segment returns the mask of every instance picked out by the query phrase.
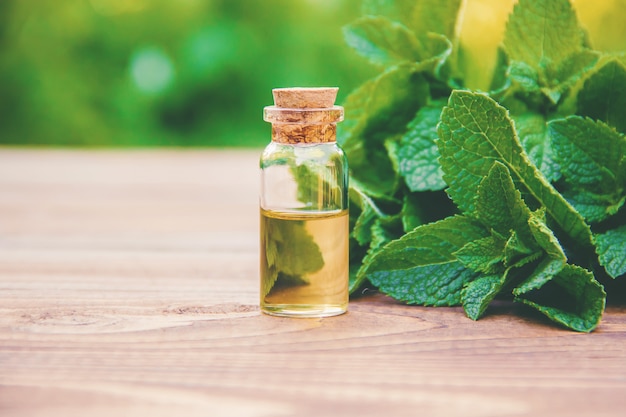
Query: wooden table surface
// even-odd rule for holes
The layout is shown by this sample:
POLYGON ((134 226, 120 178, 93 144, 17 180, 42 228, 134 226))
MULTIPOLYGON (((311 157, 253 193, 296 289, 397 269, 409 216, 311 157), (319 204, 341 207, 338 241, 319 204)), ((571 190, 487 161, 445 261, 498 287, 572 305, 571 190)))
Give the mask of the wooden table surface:
POLYGON ((104 150, 100 151, 0 149, 0 417, 29 416, 455 416, 622 416, 626 411, 626 306, 610 306, 594 334, 578 334, 555 326, 517 306, 499 304, 477 323, 466 318, 460 308, 429 308, 401 305, 377 293, 352 301, 346 315, 324 319, 288 319, 261 315, 258 306, 258 266, 257 151, 104 150))

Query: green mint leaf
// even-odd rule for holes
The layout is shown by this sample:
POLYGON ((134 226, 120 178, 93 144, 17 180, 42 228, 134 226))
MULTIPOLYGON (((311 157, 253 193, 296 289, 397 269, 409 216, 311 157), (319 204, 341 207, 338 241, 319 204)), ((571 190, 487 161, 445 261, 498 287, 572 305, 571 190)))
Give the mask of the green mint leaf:
POLYGON ((546 71, 546 85, 540 89, 554 104, 557 104, 565 92, 589 70, 598 62, 599 57, 599 53, 589 50, 582 50, 569 57, 558 65, 555 69, 549 68, 546 71))
POLYGON ((496 61, 492 78, 490 83, 489 90, 492 96, 496 95, 502 92, 510 85, 509 74, 509 70, 510 64, 508 55, 501 44, 497 49, 496 54, 496 61))
POLYGON ((528 92, 540 91, 555 105, 566 90, 590 68, 598 61, 597 53, 584 49, 584 32, 579 26, 576 15, 569 0, 520 0, 515 7, 507 23, 503 44, 511 60, 510 77, 528 92))
POLYGON ((353 48, 361 55, 370 60, 373 64, 385 67, 408 61, 416 62, 420 60, 420 52, 421 46, 413 33, 405 26, 381 16, 365 16, 344 28, 344 36, 347 44, 353 48))
POLYGON ((483 177, 487 175, 494 161, 499 161, 508 168, 516 183, 523 187, 538 201, 546 207, 547 212, 567 234, 583 245, 591 245, 591 231, 580 214, 559 194, 532 163, 522 148, 507 110, 484 94, 461 91, 452 91, 448 105, 443 110, 438 130, 439 139, 437 143, 441 154, 440 162, 444 173, 444 179, 449 186, 448 193, 462 211, 471 215, 476 213, 475 197, 478 186, 483 177))
POLYGON ((512 60, 525 63, 535 69, 543 69, 554 67, 582 49, 583 43, 583 32, 580 28, 574 11, 569 0, 520 0, 515 6, 506 26, 504 41, 504 47, 512 60))
POLYGON ((521 229, 527 229, 526 225, 530 215, 530 211, 522 199, 520 192, 516 189, 508 169, 504 164, 496 161, 478 186, 477 198, 475 203, 478 219, 486 226, 496 231, 502 236, 508 236, 511 230, 519 231, 521 229))
POLYGON ((528 220, 528 226, 535 240, 535 244, 546 254, 531 274, 518 286, 512 291, 516 295, 523 294, 537 288, 542 286, 562 270, 566 263, 567 258, 558 240, 546 224, 543 211, 532 212, 528 220))
POLYGON ((408 188, 412 191, 441 190, 446 185, 442 177, 443 173, 438 160, 439 152, 435 143, 437 136, 437 126, 445 100, 435 100, 419 110, 408 126, 408 130, 402 138, 398 149, 399 167, 400 174, 404 177, 408 188))
POLYGON ((510 63, 508 74, 511 80, 516 82, 520 86, 523 91, 530 93, 539 92, 541 91, 540 76, 537 70, 530 65, 524 62, 514 61, 510 63))
POLYGON ((550 228, 546 225, 545 218, 545 214, 543 210, 532 212, 528 221, 528 225, 537 245, 549 256, 556 259, 561 259, 564 263, 567 258, 558 240, 550 228))
POLYGON ((554 159, 546 121, 544 117, 536 113, 525 113, 514 117, 515 127, 522 145, 529 157, 531 161, 543 174, 548 180, 553 182, 558 180, 561 175, 560 168, 554 159))
POLYGON ((365 15, 380 15, 385 16, 392 20, 404 23, 408 27, 417 34, 425 34, 429 32, 445 35, 448 39, 453 39, 455 35, 456 22, 462 0, 448 0, 444 1, 436 0, 364 0, 362 4, 362 10, 365 15))
POLYGON ((389 243, 376 253, 365 271, 367 278, 383 292, 399 300, 414 304, 437 305, 453 305, 460 303, 460 292, 464 284, 474 277, 475 273, 458 262, 453 254, 468 243, 486 237, 487 233, 481 225, 473 219, 462 216, 454 216, 443 220, 418 227, 400 238, 389 243))
POLYGON ((504 258, 504 251, 506 240, 494 235, 473 241, 466 244, 461 249, 454 253, 455 257, 466 267, 477 272, 490 273, 494 272, 495 266, 502 262, 504 258))
POLYGON ((497 295, 502 289, 505 283, 506 275, 486 275, 478 278, 468 283, 464 288, 461 295, 463 308, 467 316, 473 320, 478 320, 485 312, 489 304, 497 295))
POLYGON ((626 224, 622 226, 604 233, 595 235, 596 252, 597 252, 600 264, 604 267, 606 271, 611 277, 616 278, 626 274, 626 224))
POLYGON ((373 239, 373 234, 372 230, 377 219, 384 216, 374 201, 352 182, 349 189, 350 233, 350 245, 349 252, 350 256, 349 275, 349 289, 351 293, 356 290, 363 284, 363 280, 359 278, 359 270, 362 269, 363 259, 366 256, 373 239))
POLYGON ((372 237, 371 248, 378 250, 390 241, 400 238, 404 233, 402 225, 402 217, 400 213, 394 215, 378 218, 372 228, 372 237))
POLYGON ((435 0, 421 0, 417 2, 413 1, 414 6, 408 26, 413 29, 416 33, 426 33, 430 32, 443 35, 449 39, 456 39, 456 25, 462 0, 449 0, 445 1, 435 0))
POLYGON ((366 17, 347 27, 345 32, 347 43, 375 64, 386 66, 406 61, 415 62, 420 71, 431 73, 437 78, 445 80, 447 76, 443 73, 443 65, 452 53, 453 43, 450 39, 456 41, 455 27, 461 0, 451 0, 443 2, 436 0, 422 0, 418 2, 405 0, 392 1, 386 0, 366 0, 363 5, 363 10, 366 17))
POLYGON ((507 241, 504 250, 504 266, 509 267, 520 267, 536 260, 542 255, 541 251, 538 251, 536 247, 536 242, 528 242, 528 237, 520 238, 517 232, 513 231, 507 241))
POLYGON ((584 37, 583 31, 579 27, 576 15, 569 0, 519 0, 508 19, 504 39, 504 46, 512 61, 523 62, 536 69, 543 69, 555 66, 582 49, 584 37))
POLYGON ((513 289, 513 295, 521 295, 540 288, 555 277, 555 275, 562 271, 566 264, 564 260, 548 257, 543 257, 541 260, 533 270, 520 285, 513 289))
POLYGON ((354 185, 351 185, 349 190, 350 204, 350 212, 359 211, 351 228, 351 236, 361 245, 368 245, 372 238, 372 234, 371 229, 376 219, 383 215, 378 208, 372 199, 365 194, 364 192, 354 185))
POLYGON ((588 221, 600 221, 616 213, 626 200, 626 137, 602 122, 576 116, 571 116, 567 118, 550 122, 549 127, 555 157, 562 167, 563 174, 568 184, 571 188, 564 191, 564 195, 588 221))
POLYGON ((596 223, 606 219, 611 216, 617 213, 621 207, 626 203, 626 194, 619 198, 619 193, 614 195, 600 194, 584 189, 576 188, 565 189, 561 192, 565 199, 570 202, 583 217, 590 223, 596 223))
POLYGON ((468 243, 488 236, 487 232, 481 224, 475 220, 468 217, 457 215, 432 223, 420 226, 384 247, 378 255, 372 261, 367 272, 373 272, 381 270, 404 269, 416 266, 447 262, 457 260, 453 254, 468 243))
POLYGON ((408 232, 420 225, 439 220, 446 217, 458 214, 458 210, 447 194, 440 191, 412 192, 404 190, 404 197, 401 211, 402 217, 402 222, 404 226, 404 231, 408 232))
POLYGON ((347 120, 338 126, 338 141, 342 144, 350 162, 351 180, 369 195, 377 197, 392 196, 398 185, 398 175, 385 145, 386 141, 404 132, 405 126, 419 108, 426 103, 429 92, 429 85, 412 64, 393 67, 366 83, 350 94, 344 103, 347 120))
POLYGON ((399 237, 403 232, 401 214, 390 216, 381 211, 377 204, 389 204, 389 200, 376 202, 355 184, 351 184, 349 189, 350 203, 350 255, 350 273, 349 290, 352 294, 365 284, 366 279, 363 273, 366 265, 377 250, 389 241, 399 237))
POLYGON ((476 273, 466 268, 458 262, 453 261, 445 263, 424 265, 406 269, 377 271, 368 274, 369 280, 378 287, 380 291, 400 301, 412 304, 439 306, 450 306, 459 305, 461 301, 461 291, 464 285, 475 278, 476 273))
POLYGON ((415 0, 362 0, 362 13, 365 15, 376 15, 385 16, 396 21, 406 23, 412 15, 415 4, 415 0))
POLYGON ((405 269, 395 269, 370 272, 366 272, 368 280, 378 287, 380 291, 400 301, 412 304, 439 306, 450 306, 459 304, 463 286, 475 277, 476 273, 466 268, 462 264, 453 261, 444 263, 423 265, 405 269))
POLYGON ((564 119, 556 120, 549 122, 549 129, 552 140, 555 155, 561 166, 564 175, 569 182, 579 186, 590 185, 604 191, 611 191, 626 180, 626 137, 620 134, 602 122, 576 116, 571 116, 564 119))
POLYGON ((447 75, 445 65, 452 52, 453 46, 452 42, 446 37, 436 33, 430 32, 418 38, 422 46, 420 54, 422 58, 418 63, 417 68, 424 73, 432 74, 436 78, 440 80, 447 80, 447 75))
POLYGON ((351 236, 361 245, 367 245, 372 239, 372 226, 376 220, 380 215, 371 199, 364 195, 361 196, 361 211, 356 220, 352 229, 351 236))
POLYGON ((400 237, 403 232, 401 219, 401 215, 378 217, 372 226, 371 231, 372 240, 369 248, 366 254, 363 258, 360 266, 350 281, 349 286, 350 294, 364 286, 365 282, 367 282, 366 271, 370 262, 380 249, 382 247, 389 242, 400 237))
POLYGON ((583 87, 578 96, 578 114, 588 116, 594 119, 601 120, 614 127, 619 131, 626 134, 626 117, 624 117, 624 109, 626 109, 626 66, 616 59, 609 61, 592 74, 585 82, 583 87))
POLYGON ((402 216, 403 231, 408 232, 412 230, 416 227, 426 223, 424 220, 424 214, 420 200, 420 195, 416 193, 406 193, 403 199, 403 203, 401 212, 402 216))
POLYGON ((528 305, 537 310, 553 321, 561 324, 573 330, 583 332, 589 332, 595 329, 601 318, 604 310, 606 299, 606 294, 603 288, 594 278, 592 273, 574 265, 565 265, 561 271, 540 288, 516 297, 516 300, 528 305))
POLYGON ((528 223, 528 229, 532 235, 534 240, 530 246, 526 243, 517 239, 517 235, 513 233, 507 243, 504 251, 505 257, 505 266, 508 266, 507 272, 515 268, 525 267, 525 271, 531 271, 522 273, 523 280, 513 290, 513 295, 520 295, 542 287, 564 268, 567 260, 559 242, 545 223, 545 216, 542 209, 531 213, 527 219, 528 223), (535 263, 534 268, 531 263, 535 263))

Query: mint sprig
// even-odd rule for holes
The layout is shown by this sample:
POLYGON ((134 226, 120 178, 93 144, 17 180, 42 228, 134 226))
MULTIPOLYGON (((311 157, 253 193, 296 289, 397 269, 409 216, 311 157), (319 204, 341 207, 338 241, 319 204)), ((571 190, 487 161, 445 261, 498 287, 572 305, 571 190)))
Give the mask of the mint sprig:
POLYGON ((470 92, 464 84, 469 66, 463 61, 464 47, 457 37, 460 1, 363 0, 364 17, 345 29, 347 43, 381 70, 380 74, 352 93, 345 102, 347 119, 339 134, 350 160, 353 189, 351 265, 351 292, 370 285, 405 303, 439 306, 462 305, 469 318, 480 319, 495 298, 506 298, 525 304, 566 328, 586 332, 593 330, 602 318, 607 295, 601 283, 626 276, 626 152, 623 110, 626 106, 626 69, 623 56, 594 51, 568 0, 520 0, 509 17, 493 78, 491 93, 470 92))

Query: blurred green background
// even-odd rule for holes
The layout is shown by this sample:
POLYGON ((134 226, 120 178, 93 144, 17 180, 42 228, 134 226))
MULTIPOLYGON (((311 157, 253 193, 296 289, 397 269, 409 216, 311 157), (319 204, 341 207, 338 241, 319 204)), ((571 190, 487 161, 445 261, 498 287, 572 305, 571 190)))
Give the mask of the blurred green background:
POLYGON ((244 146, 257 145, 268 140, 268 127, 262 120, 262 107, 272 103, 271 89, 275 87, 329 85, 341 87, 342 97, 374 72, 370 67, 355 64, 355 57, 343 43, 341 27, 360 15, 359 0, 23 0, 0 0, 0 143, 107 146, 112 145, 244 146))
MULTIPOLYGON (((345 45, 340 27, 360 16, 360 0, 0 0, 0 144, 32 144, 78 146, 260 146, 269 140, 269 128, 262 120, 262 107, 271 104, 271 88, 290 86, 340 86, 339 103, 354 88, 376 72, 345 45)), ((512 0, 467 0, 461 35, 476 62, 477 78, 470 81, 479 87, 484 84, 506 17, 512 5, 512 0)), ((626 0, 576 0, 576 5, 582 22, 588 27, 595 47, 615 50, 625 45, 626 0)))

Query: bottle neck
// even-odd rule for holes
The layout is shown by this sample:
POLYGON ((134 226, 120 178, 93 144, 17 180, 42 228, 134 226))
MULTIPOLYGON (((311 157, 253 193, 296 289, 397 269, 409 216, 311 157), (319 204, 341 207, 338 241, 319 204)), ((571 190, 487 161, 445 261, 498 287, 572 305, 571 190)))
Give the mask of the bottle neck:
POLYGON ((272 123, 272 141, 283 144, 300 144, 323 143, 331 143, 336 141, 336 123, 324 124, 298 124, 272 123))

